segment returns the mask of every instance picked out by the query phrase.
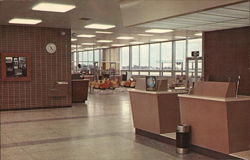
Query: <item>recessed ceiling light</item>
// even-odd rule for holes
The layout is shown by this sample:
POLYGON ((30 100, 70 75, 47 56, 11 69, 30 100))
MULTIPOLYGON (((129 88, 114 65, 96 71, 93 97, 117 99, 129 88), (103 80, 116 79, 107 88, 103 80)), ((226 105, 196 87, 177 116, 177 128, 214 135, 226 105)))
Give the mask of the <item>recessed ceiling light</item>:
POLYGON ((202 33, 195 33, 197 34, 193 34, 196 36, 202 36, 202 33))
POLYGON ((145 42, 132 41, 134 42, 130 42, 130 44, 143 44, 145 42))
POLYGON ((93 50, 95 48, 91 47, 86 47, 88 48, 84 48, 84 50, 93 50))
POLYGON ((144 32, 151 33, 164 33, 171 32, 174 30, 168 29, 149 29, 144 32))
POLYGON ((73 5, 63 4, 52 3, 42 2, 38 4, 33 7, 32 10, 42 11, 55 12, 59 12, 64 13, 69 11, 75 8, 77 6, 73 5))
POLYGON ((96 37, 94 36, 96 35, 84 34, 81 34, 77 35, 77 37, 90 38, 96 37))
POLYGON ((90 24, 85 26, 85 28, 92 29, 108 29, 116 27, 115 26, 115 25, 101 24, 93 23, 95 24, 90 24))
POLYGON ((116 47, 125 46, 125 44, 112 44, 112 46, 116 47))
POLYGON ((77 48, 76 47, 78 48, 83 46, 79 45, 71 44, 72 49, 73 48, 77 48))
POLYGON ((126 40, 134 39, 134 37, 129 37, 123 36, 125 37, 117 37, 117 39, 126 40))
POLYGON ((99 46, 95 48, 100 49, 111 48, 109 46, 99 46))
POLYGON ((42 22, 42 20, 38 19, 34 19, 20 18, 14 18, 8 21, 8 22, 12 24, 27 24, 34 25, 42 22))
POLYGON ((81 45, 95 45, 95 43, 81 43, 81 45))
POLYGON ((96 42, 103 43, 109 43, 114 41, 111 40, 99 40, 96 42))
POLYGON ((145 37, 149 36, 153 36, 153 34, 138 34, 138 36, 147 36, 145 37))
POLYGON ((153 39, 149 41, 154 42, 158 42, 163 41, 167 41, 169 39, 153 39))
POLYGON ((175 36, 176 39, 186 39, 188 37, 180 36, 175 36))
POLYGON ((96 33, 105 34, 112 34, 113 32, 100 31, 96 31, 96 33))
POLYGON ((71 38, 71 41, 77 41, 77 39, 75 38, 71 38))

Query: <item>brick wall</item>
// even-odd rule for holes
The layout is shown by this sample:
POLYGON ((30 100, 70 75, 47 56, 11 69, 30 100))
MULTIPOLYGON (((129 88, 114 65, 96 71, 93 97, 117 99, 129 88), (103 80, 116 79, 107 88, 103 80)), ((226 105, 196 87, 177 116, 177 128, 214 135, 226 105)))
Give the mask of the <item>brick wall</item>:
POLYGON ((0 81, 0 109, 26 108, 46 107, 59 106, 67 106, 71 105, 71 74, 70 31, 69 29, 47 28, 35 27, 31 26, 0 26, 0 53, 27 53, 32 55, 32 68, 31 81, 20 81, 16 82, 0 81), (57 97, 53 97, 49 96, 50 89, 55 87, 56 81, 65 81, 69 82, 68 89, 66 96, 57 97), (48 54, 45 48, 46 44, 51 42, 55 43, 57 47, 56 53, 52 54, 48 54), (61 35, 61 32, 65 32, 65 35, 61 35))

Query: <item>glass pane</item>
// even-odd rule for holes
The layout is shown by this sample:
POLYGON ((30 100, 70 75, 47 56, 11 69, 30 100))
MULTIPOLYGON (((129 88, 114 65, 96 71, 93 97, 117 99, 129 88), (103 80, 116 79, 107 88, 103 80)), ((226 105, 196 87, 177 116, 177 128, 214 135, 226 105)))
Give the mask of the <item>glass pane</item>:
POLYGON ((140 48, 140 69, 145 69, 145 70, 149 69, 149 45, 141 45, 140 48))
POLYGON ((73 55, 73 61, 77 61, 76 54, 76 52, 74 52, 73 55))
POLYGON ((159 72, 150 72, 150 75, 153 76, 159 76, 159 72))
POLYGON ((100 55, 98 54, 100 54, 100 50, 95 50, 94 53, 94 60, 95 62, 99 62, 100 55))
POLYGON ((139 46, 132 46, 132 69, 139 69, 139 46))
POLYGON ((82 55, 82 61, 88 61, 88 52, 86 51, 84 52, 82 52, 83 57, 82 55))
POLYGON ((158 43, 154 44, 150 44, 150 69, 155 70, 161 69, 160 68, 160 44, 158 43))
POLYGON ((165 42, 167 43, 162 43, 161 46, 161 59, 163 70, 171 70, 172 68, 172 42, 165 42))
POLYGON ((88 60, 89 62, 93 62, 94 58, 93 49, 92 51, 88 51, 88 60))
POLYGON ((99 53, 100 58, 100 62, 103 61, 103 49, 99 50, 100 54, 99 53))
POLYGON ((139 75, 139 72, 132 72, 132 75, 139 75))
POLYGON ((121 61, 121 69, 124 70, 128 70, 129 68, 129 47, 123 47, 120 49, 120 53, 121 59, 120 57, 121 61))
POLYGON ((140 72, 140 75, 148 75, 150 73, 148 72, 140 72))
POLYGON ((163 72, 163 76, 172 76, 172 73, 170 72, 163 72))
POLYGON ((192 40, 188 40, 188 57, 191 57, 191 52, 194 51, 199 51, 201 57, 202 55, 202 39, 190 39, 192 40))
POLYGON ((184 40, 182 41, 176 41, 176 65, 175 63, 176 70, 178 70, 185 69, 186 55, 186 41, 184 40))
POLYGON ((77 52, 77 53, 79 57, 79 61, 83 61, 83 52, 77 52))

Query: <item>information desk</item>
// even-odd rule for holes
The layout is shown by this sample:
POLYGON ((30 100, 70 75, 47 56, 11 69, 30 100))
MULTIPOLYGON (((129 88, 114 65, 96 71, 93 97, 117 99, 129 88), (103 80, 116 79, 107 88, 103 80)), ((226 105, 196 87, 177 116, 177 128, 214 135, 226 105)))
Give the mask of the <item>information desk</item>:
POLYGON ((83 103, 87 100, 88 94, 88 90, 89 80, 81 79, 74 79, 76 80, 72 80, 72 102, 83 102, 83 103))
POLYGON ((175 132, 176 130, 176 126, 179 122, 180 121, 179 112, 179 101, 177 96, 178 94, 187 93, 187 92, 182 90, 176 91, 146 91, 135 89, 130 89, 129 91, 133 117, 134 126, 135 128, 158 134, 165 133, 175 132))
MULTIPOLYGON (((207 94, 203 91, 202 96, 196 95, 188 95, 186 94, 178 95, 180 99, 180 109, 181 123, 191 125, 192 129, 192 136, 191 140, 193 145, 195 145, 212 150, 219 152, 226 153, 226 154, 240 151, 249 150, 250 134, 250 97, 246 96, 230 97, 218 97, 204 96, 207 94)), ((201 88, 206 88, 207 84, 203 83, 201 88)), ((214 92, 218 93, 214 87, 214 92)), ((230 91, 227 87, 227 92, 230 91)))

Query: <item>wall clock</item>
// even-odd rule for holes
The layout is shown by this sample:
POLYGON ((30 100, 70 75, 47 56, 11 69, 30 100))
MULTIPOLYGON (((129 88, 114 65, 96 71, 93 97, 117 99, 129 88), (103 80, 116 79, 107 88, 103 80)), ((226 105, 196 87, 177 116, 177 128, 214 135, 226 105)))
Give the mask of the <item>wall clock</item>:
POLYGON ((48 43, 46 46, 46 51, 51 54, 55 53, 56 51, 56 45, 53 43, 48 43))

